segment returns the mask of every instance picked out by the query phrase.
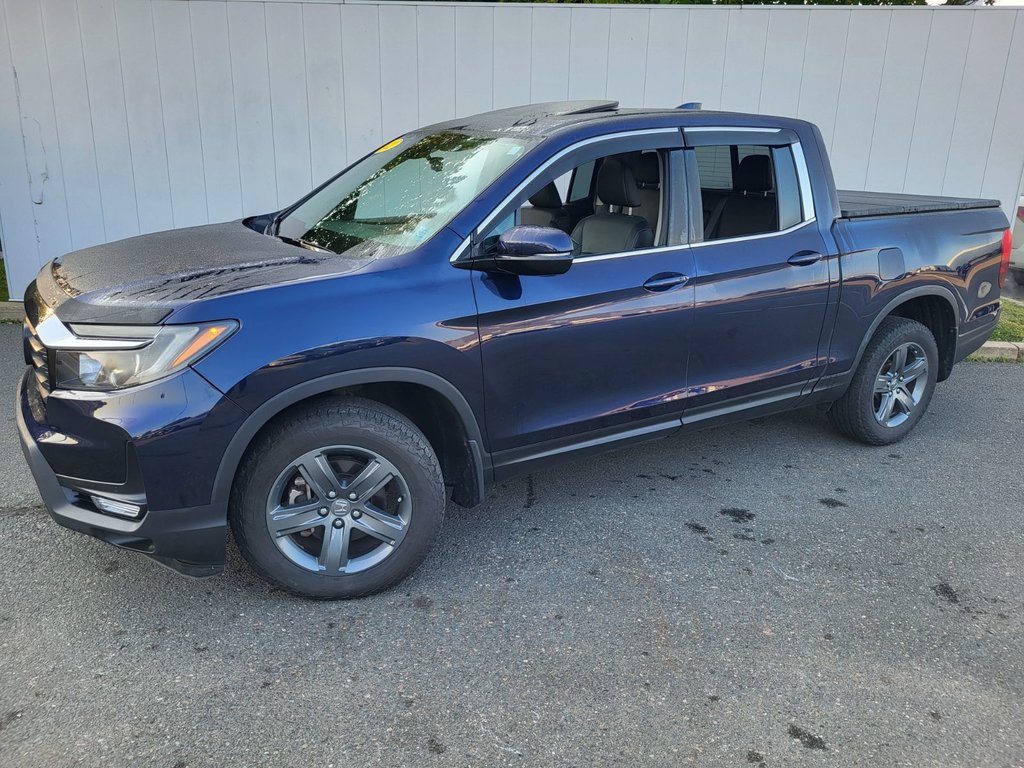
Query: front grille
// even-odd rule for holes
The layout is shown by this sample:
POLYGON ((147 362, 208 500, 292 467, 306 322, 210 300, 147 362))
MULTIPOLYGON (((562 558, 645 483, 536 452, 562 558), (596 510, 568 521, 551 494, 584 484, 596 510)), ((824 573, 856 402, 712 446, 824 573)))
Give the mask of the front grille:
POLYGON ((34 327, 26 316, 25 327, 25 344, 26 358, 31 368, 40 394, 45 397, 50 391, 51 386, 50 379, 49 353, 47 349, 41 342, 36 334, 34 327))

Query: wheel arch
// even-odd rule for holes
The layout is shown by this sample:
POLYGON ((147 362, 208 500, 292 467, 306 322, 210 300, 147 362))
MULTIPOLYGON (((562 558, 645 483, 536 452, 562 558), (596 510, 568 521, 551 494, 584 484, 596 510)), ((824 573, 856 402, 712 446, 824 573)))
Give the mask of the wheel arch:
MULTIPOLYGON (((222 457, 215 477, 212 501, 226 503, 229 499, 236 474, 245 452, 262 429, 275 418, 290 408, 310 399, 337 391, 370 386, 403 385, 419 387, 431 392, 448 406, 458 419, 464 441, 465 466, 460 468, 458 477, 453 478, 453 500, 463 506, 474 506, 483 500, 485 493, 485 474, 491 466, 483 447, 483 437, 474 412, 462 393, 447 379, 419 368, 382 367, 347 371, 316 378, 296 385, 273 396, 253 411, 236 431, 222 457)), ((441 445, 434 446, 443 462, 441 445)), ((384 404, 394 407, 394 403, 381 399, 384 404)))
POLYGON ((882 322, 889 316, 899 316, 917 320, 927 326, 935 337, 940 357, 938 381, 943 381, 948 377, 952 369, 960 320, 960 311, 956 296, 952 290, 944 286, 933 284, 909 289, 892 298, 874 318, 861 342, 851 371, 855 371, 859 365, 868 344, 882 322))

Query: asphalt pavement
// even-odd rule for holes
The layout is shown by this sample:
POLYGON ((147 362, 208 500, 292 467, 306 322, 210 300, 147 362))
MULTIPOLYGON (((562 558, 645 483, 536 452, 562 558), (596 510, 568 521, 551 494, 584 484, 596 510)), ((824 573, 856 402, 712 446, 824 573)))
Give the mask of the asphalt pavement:
POLYGON ((963 364, 937 392, 927 416, 906 442, 872 449, 840 438, 816 411, 796 413, 683 436, 548 470, 495 487, 486 503, 470 511, 451 506, 438 546, 414 577, 388 593, 353 602, 319 603, 296 599, 259 582, 232 551, 226 573, 206 581, 189 581, 140 556, 56 527, 41 508, 16 443, 12 398, 20 368, 17 327, 1 326, 0 349, 11 350, 0 370, 0 564, 0 765, 7 766, 564 766, 1024 766, 1024 540, 1020 483, 1024 433, 1024 365, 963 364))

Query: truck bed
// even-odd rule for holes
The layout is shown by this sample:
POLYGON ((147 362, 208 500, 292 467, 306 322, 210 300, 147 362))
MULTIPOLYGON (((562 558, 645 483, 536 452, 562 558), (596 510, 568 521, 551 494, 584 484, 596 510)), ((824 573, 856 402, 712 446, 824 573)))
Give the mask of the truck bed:
POLYGON ((1001 207, 999 200, 873 192, 842 190, 838 190, 841 217, 850 219, 880 216, 891 216, 918 213, 950 211, 1001 207))

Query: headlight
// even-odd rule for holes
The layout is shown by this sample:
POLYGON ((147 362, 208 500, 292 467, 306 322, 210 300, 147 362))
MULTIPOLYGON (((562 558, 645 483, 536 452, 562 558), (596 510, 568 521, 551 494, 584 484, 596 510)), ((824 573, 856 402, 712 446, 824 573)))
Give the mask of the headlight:
MULTIPOLYGON (((169 375, 191 364, 226 339, 238 326, 233 320, 198 325, 126 326, 71 325, 66 337, 49 344, 55 359, 55 383, 58 388, 76 390, 110 390, 143 384, 169 375)), ((44 330, 41 322, 38 331, 44 330)))

